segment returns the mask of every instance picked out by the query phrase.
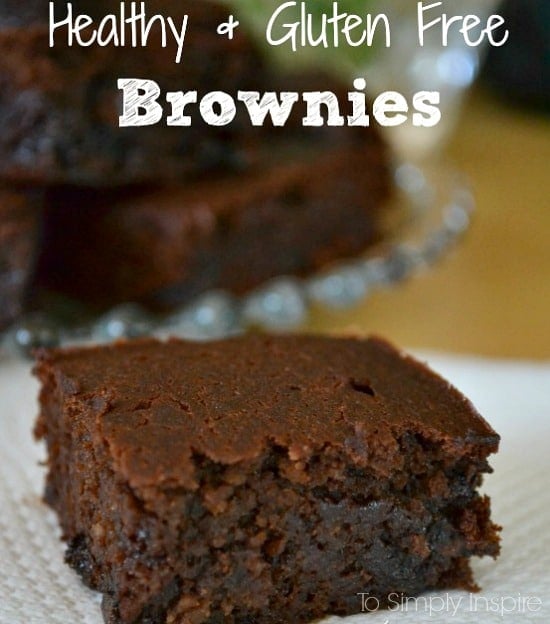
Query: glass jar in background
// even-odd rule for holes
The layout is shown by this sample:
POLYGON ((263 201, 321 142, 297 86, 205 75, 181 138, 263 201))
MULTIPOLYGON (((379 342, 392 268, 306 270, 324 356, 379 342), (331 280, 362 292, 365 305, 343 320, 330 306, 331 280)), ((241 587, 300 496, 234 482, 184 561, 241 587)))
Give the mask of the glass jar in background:
MULTIPOLYGON (((351 89, 354 78, 365 78, 366 92, 371 100, 384 91, 393 90, 403 94, 410 103, 414 94, 420 91, 440 91, 442 119, 435 128, 414 128, 411 122, 389 129, 385 132, 398 157, 410 160, 422 160, 439 151, 455 127, 463 97, 478 75, 487 46, 469 47, 459 31, 461 24, 456 22, 449 30, 449 46, 443 47, 441 28, 432 28, 425 34, 425 46, 419 46, 418 27, 418 2, 411 0, 340 0, 335 4, 332 0, 308 0, 286 7, 280 21, 281 35, 291 23, 301 19, 302 9, 312 16, 312 30, 315 36, 320 34, 323 15, 331 16, 336 5, 339 12, 364 16, 371 14, 373 21, 378 14, 385 14, 388 18, 391 34, 391 46, 386 48, 385 30, 379 23, 371 46, 312 47, 307 45, 294 52, 286 45, 275 47, 266 45, 266 25, 274 11, 282 4, 281 0, 223 0, 237 11, 240 19, 255 35, 271 60, 285 71, 317 70, 330 71, 340 78, 346 78, 351 89)), ((485 25, 489 16, 497 11, 502 0, 425 0, 426 21, 431 21, 444 14, 451 18, 461 15, 474 15, 480 18, 481 25, 470 33, 473 40, 485 25)))
MULTIPOLYGON (((487 48, 487 44, 476 47, 468 46, 459 30, 460 25, 449 28, 449 39, 447 47, 442 46, 441 28, 434 27, 426 32, 424 46, 419 45, 417 3, 404 0, 376 0, 376 10, 388 14, 392 28, 392 42, 389 48, 378 47, 376 53, 363 70, 371 93, 394 89, 406 96, 410 102, 415 93, 421 91, 438 91, 441 95, 440 106, 442 117, 437 126, 430 128, 415 128, 411 121, 387 130, 386 135, 398 156, 411 160, 421 160, 437 155, 456 126, 464 96, 477 77, 487 48)), ((488 17, 498 11, 500 0, 443 0, 441 6, 432 8, 426 15, 426 21, 431 21, 445 13, 449 17, 472 14, 480 18, 481 22, 477 32, 486 24, 488 17)), ((475 41, 477 31, 473 29, 471 37, 475 41)))

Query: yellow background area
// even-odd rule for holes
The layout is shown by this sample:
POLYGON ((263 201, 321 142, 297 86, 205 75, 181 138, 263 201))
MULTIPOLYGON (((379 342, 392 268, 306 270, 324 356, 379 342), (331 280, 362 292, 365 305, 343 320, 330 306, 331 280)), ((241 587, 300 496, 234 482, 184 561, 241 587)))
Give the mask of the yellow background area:
POLYGON ((307 331, 378 333, 405 347, 434 349, 499 357, 550 358, 550 118, 507 107, 486 94, 474 93, 466 104, 460 124, 448 149, 449 160, 470 177, 478 204, 471 229, 456 249, 430 271, 390 290, 376 292, 360 306, 345 312, 316 311, 307 327, 307 331))

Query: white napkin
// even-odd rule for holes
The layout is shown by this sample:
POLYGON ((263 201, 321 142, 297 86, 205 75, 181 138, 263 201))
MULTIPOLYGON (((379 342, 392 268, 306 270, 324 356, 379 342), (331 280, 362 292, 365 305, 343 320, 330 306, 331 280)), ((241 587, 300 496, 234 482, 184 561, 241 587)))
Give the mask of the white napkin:
MULTIPOLYGON (((493 519, 504 526, 502 555, 497 561, 481 560, 474 563, 476 580, 482 587, 482 593, 471 595, 459 591, 432 593, 393 611, 383 611, 343 619, 330 617, 324 624, 357 624, 432 623, 474 624, 550 622, 550 451, 550 365, 492 361, 428 354, 422 358, 461 389, 502 436, 501 452, 491 460, 496 472, 487 478, 484 489, 493 499, 493 519)), ((0 624, 102 624, 98 595, 86 589, 63 560, 63 550, 54 514, 41 502, 44 473, 38 462, 44 455, 43 449, 34 443, 30 432, 36 415, 37 383, 31 378, 28 364, 3 362, 0 366, 0 624)))

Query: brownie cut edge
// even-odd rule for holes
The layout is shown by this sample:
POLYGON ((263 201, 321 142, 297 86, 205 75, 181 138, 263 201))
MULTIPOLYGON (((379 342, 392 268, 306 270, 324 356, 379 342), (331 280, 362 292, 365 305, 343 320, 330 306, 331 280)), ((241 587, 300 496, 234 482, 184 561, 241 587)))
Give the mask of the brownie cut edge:
POLYGON ((36 372, 42 383, 37 438, 45 439, 48 450, 47 502, 56 510, 68 545, 67 559, 89 586, 103 593, 105 622, 127 624, 308 622, 328 614, 345 615, 361 612, 361 593, 367 593, 385 604, 391 595, 415 595, 429 588, 475 588, 469 565, 471 556, 499 555, 498 527, 491 522, 489 500, 477 492, 484 473, 491 472, 486 458, 498 449, 499 437, 463 396, 437 375, 382 340, 252 335, 211 343, 140 341, 105 347, 40 351, 36 372))

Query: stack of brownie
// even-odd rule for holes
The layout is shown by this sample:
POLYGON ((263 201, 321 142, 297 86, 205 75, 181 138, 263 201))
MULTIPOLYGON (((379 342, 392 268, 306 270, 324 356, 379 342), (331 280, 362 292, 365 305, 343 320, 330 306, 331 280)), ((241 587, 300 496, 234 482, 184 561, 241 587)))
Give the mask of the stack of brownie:
MULTIPOLYGON (((235 93, 239 89, 265 91, 327 89, 341 93, 342 110, 347 110, 347 91, 324 77, 283 77, 270 68, 252 41, 239 28, 232 40, 218 35, 215 28, 227 18, 227 9, 205 0, 197 1, 163 1, 161 11, 172 16, 190 15, 183 64, 174 63, 174 51, 151 39, 147 49, 48 46, 47 3, 26 2, 24 9, 9 0, 0 4, 0 198, 0 326, 10 323, 40 290, 53 290, 75 297, 100 310, 122 301, 140 301, 158 307, 179 305, 205 289, 222 288, 241 293, 278 274, 305 274, 337 258, 357 254, 379 237, 379 210, 389 190, 389 173, 385 148, 378 134, 371 128, 302 128, 305 104, 298 104, 286 128, 253 127, 243 109, 230 126, 210 127, 197 116, 188 128, 166 127, 119 128, 121 93, 116 86, 119 77, 154 78, 164 91, 198 90, 199 96, 214 89, 235 93)), ((75 12, 102 15, 113 9, 106 3, 82 0, 73 3, 75 12)))

